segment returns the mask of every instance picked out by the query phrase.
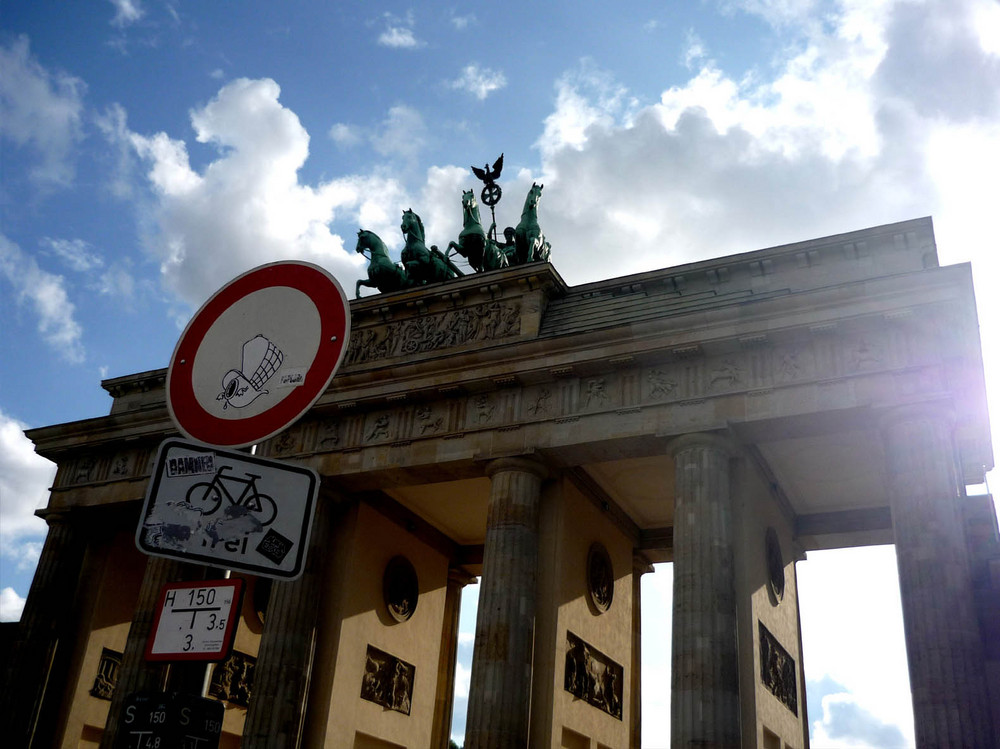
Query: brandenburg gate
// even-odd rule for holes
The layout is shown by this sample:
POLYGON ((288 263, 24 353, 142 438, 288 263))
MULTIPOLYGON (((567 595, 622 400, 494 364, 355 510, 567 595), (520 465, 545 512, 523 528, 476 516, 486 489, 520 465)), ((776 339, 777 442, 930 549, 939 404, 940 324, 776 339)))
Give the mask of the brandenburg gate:
POLYGON ((210 578, 222 571, 141 554, 133 537, 158 444, 176 433, 165 408, 164 369, 105 380, 112 403, 107 416, 28 431, 39 453, 59 464, 45 517, 50 527, 20 626, 5 695, 5 724, 16 746, 114 747, 127 695, 144 690, 193 691, 225 704, 222 747, 447 747, 453 710, 459 603, 463 585, 480 584, 465 747, 639 748, 641 689, 670 678, 672 737, 644 736, 647 746, 805 748, 809 740, 795 564, 811 550, 892 542, 896 547, 918 747, 991 747, 1000 735, 1000 549, 991 499, 965 495, 993 465, 977 317, 969 265, 939 266, 931 220, 921 219, 570 287, 550 262, 530 262, 354 300, 350 346, 338 375, 305 417, 255 452, 316 470, 322 481, 304 574, 291 582, 244 575, 246 586, 233 654, 208 669, 148 662, 143 655, 157 598, 164 582, 210 578), (660 562, 673 562, 673 673, 640 673, 640 578, 660 562))

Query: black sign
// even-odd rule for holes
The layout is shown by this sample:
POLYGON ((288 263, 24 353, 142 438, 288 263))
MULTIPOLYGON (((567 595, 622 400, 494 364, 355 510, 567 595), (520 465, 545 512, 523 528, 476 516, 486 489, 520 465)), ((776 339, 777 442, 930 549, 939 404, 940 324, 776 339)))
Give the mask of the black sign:
POLYGON ((218 701, 176 693, 133 693, 126 698, 114 749, 219 749, 224 713, 224 705, 218 701))

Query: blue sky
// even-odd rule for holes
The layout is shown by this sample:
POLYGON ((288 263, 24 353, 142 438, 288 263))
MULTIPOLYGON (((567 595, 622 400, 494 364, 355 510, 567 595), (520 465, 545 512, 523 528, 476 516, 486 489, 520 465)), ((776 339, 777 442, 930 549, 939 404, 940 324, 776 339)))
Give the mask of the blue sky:
MULTIPOLYGON (((0 618, 17 618, 45 531, 31 511, 45 502, 52 468, 34 455, 22 429, 104 415, 111 404, 100 379, 164 367, 187 317, 212 291, 240 272, 266 261, 293 257, 323 264, 349 289, 365 270, 351 240, 359 227, 374 230, 398 253, 400 212, 409 206, 422 215, 430 242, 445 244, 460 231, 459 192, 476 184, 468 169, 506 154, 498 223, 513 224, 532 180, 546 184, 539 215, 560 274, 573 284, 932 214, 942 263, 973 262, 989 388, 996 415, 998 308, 987 281, 1000 263, 993 218, 1000 176, 1000 5, 994 0, 711 0, 646 3, 324 3, 5 0, 0 18, 0 546, 0 618)), ((891 548, 813 554, 800 567, 813 746, 907 746, 913 737, 891 548), (864 568, 875 597, 864 603, 839 581, 864 568), (868 626, 848 637, 856 612, 864 612, 868 626)), ((649 632, 663 627, 669 599, 669 567, 646 578, 649 632)), ((646 689, 647 747, 665 746, 661 717, 669 695, 646 689)), ((667 668, 662 637, 648 636, 648 668, 667 668)))

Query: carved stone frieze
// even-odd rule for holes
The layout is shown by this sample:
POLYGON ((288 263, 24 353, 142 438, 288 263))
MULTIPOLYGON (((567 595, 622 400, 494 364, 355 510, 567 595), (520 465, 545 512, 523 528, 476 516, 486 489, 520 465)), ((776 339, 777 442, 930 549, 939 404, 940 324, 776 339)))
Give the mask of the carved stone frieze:
POLYGON ((366 428, 365 442, 371 442, 387 440, 390 438, 390 428, 392 419, 389 414, 382 413, 374 416, 366 428))
POLYGON ((117 682, 119 670, 122 664, 123 653, 104 647, 102 652, 94 682, 90 692, 91 696, 105 700, 111 700, 117 682))
POLYGON ((417 436, 423 437, 437 434, 445 430, 445 417, 437 412, 430 406, 422 406, 417 408, 415 413, 417 421, 417 436))
POLYGON ((709 378, 708 389, 712 391, 737 389, 744 384, 745 374, 744 369, 734 356, 724 359, 711 369, 709 378))
POLYGON ((55 487, 69 487, 108 482, 122 481, 149 475, 152 470, 152 463, 155 458, 155 449, 134 448, 112 452, 83 454, 72 461, 60 465, 54 483, 55 487))
POLYGON ((286 430, 274 439, 270 450, 270 454, 276 456, 289 455, 300 451, 302 447, 301 432, 293 428, 286 430))
MULTIPOLYGON (((439 388, 436 399, 423 400, 410 393, 388 396, 373 410, 356 401, 337 403, 337 416, 294 426, 267 446, 272 455, 283 457, 302 453, 352 451, 375 445, 403 445, 422 439, 452 439, 484 430, 511 430, 542 421, 564 423, 599 414, 622 417, 649 408, 668 406, 697 407, 713 399, 742 393, 755 400, 746 413, 763 417, 770 415, 770 398, 761 397, 785 386, 815 385, 814 402, 831 407, 850 407, 857 399, 850 379, 891 374, 897 385, 874 384, 891 392, 912 394, 946 387, 947 374, 938 361, 914 364, 906 353, 908 345, 899 331, 890 334, 876 325, 900 327, 900 323, 879 318, 870 330, 828 325, 812 325, 809 338, 797 337, 786 342, 773 336, 737 339, 739 348, 718 354, 697 344, 664 352, 664 362, 641 365, 633 356, 610 359, 606 370, 581 375, 573 366, 547 368, 550 381, 527 385, 516 375, 490 375, 489 390, 470 393, 463 387, 439 388)), ((463 310, 454 309, 385 325, 422 325, 426 335, 415 344, 422 351, 428 346, 448 345, 469 335, 504 335, 516 332, 516 327, 504 327, 502 310, 516 310, 517 303, 499 300, 464 310, 475 322, 447 336, 434 338, 433 330, 463 310)), ((73 463, 69 478, 125 471, 123 456, 98 458, 73 463)), ((908 335, 916 328, 908 323, 908 335)))
POLYGON ((567 631, 567 647, 564 678, 564 689, 576 697, 620 720, 622 719, 622 697, 624 668, 600 651, 571 632, 567 631))
POLYGON ((473 398, 472 419, 475 425, 488 425, 493 421, 497 408, 497 404, 494 398, 487 395, 480 395, 473 398))
POLYGON ((786 349, 776 354, 774 358, 774 377, 777 384, 785 384, 797 381, 807 376, 807 365, 805 353, 802 349, 796 347, 786 349))
POLYGON ((670 398, 676 393, 678 386, 678 381, 669 375, 663 369, 653 368, 647 371, 646 378, 648 386, 648 397, 656 401, 670 398))
POLYGON ((853 341, 848 344, 846 368, 850 372, 864 371, 881 368, 883 364, 883 351, 867 336, 863 336, 853 341))
POLYGON ((552 389, 548 387, 541 387, 533 392, 528 402, 527 411, 530 416, 539 418, 549 416, 552 411, 552 389))
POLYGON ((113 459, 109 475, 113 478, 124 478, 132 475, 132 461, 135 456, 130 453, 124 453, 118 455, 113 459))
POLYGON ((256 658, 247 654, 234 650, 225 660, 215 666, 209 688, 209 695, 218 699, 227 701, 243 707, 248 707, 252 691, 252 686, 256 662, 256 658))
POLYGON ((99 479, 98 472, 98 461, 96 457, 88 455, 80 458, 72 469, 68 483, 75 484, 83 484, 92 482, 99 479))
POLYGON ((341 445, 340 424, 339 420, 326 420, 320 425, 317 438, 317 449, 321 451, 337 449, 341 445))
POLYGON ((584 409, 593 409, 606 408, 609 403, 608 382, 606 378, 602 377, 588 379, 586 383, 586 390, 584 398, 584 409))
POLYGON ((797 687, 798 681, 795 661, 763 624, 758 621, 760 650, 761 680, 765 687, 794 714, 798 716, 797 687))
POLYGON ((385 708, 409 715, 411 707, 415 669, 414 665, 372 646, 367 646, 365 671, 363 675, 360 695, 362 699, 378 704, 385 708))
POLYGON ((384 325, 360 329, 354 333, 345 359, 345 365, 360 364, 402 356, 406 356, 483 341, 494 341, 521 334, 521 303, 493 301, 469 307, 397 321, 389 322, 384 325))

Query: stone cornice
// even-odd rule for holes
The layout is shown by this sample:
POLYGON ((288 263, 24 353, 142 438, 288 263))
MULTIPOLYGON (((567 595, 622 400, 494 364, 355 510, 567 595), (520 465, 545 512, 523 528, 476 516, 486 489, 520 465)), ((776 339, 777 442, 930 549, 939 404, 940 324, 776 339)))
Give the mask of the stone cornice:
MULTIPOLYGON (((980 366, 977 346, 962 344, 960 330, 974 336, 962 306, 941 302, 895 316, 876 306, 869 314, 826 325, 775 326, 765 334, 749 337, 741 327, 721 326, 730 335, 669 347, 670 334, 660 334, 657 350, 633 344, 629 356, 609 345, 550 347, 546 357, 537 340, 506 345, 501 360, 470 353, 435 374, 406 377, 401 366, 387 383, 354 382, 350 388, 335 385, 306 419, 261 448, 270 455, 305 458, 314 453, 343 452, 431 440, 456 439, 546 425, 555 426, 555 435, 545 439, 549 445, 574 436, 571 431, 560 437, 559 425, 598 418, 640 422, 631 428, 616 428, 616 433, 668 437, 679 431, 662 409, 686 408, 688 413, 727 412, 730 419, 689 423, 689 429, 718 429, 730 422, 795 415, 804 409, 887 407, 931 399, 958 397, 960 433, 965 428, 967 444, 977 443, 974 460, 991 465, 987 440, 981 438, 983 412, 974 407, 983 395, 966 374, 980 366)), ((66 451, 88 456, 60 469, 58 488, 142 475, 156 443, 175 432, 163 406, 29 431, 41 454, 60 461, 66 451)))
MULTIPOLYGON (((667 439, 687 431, 725 429, 729 424, 840 410, 885 408, 941 398, 955 403, 958 438, 971 463, 992 466, 976 314, 969 265, 922 268, 934 246, 929 219, 921 220, 569 288, 548 263, 465 277, 431 287, 352 301, 352 356, 308 416, 261 448, 262 453, 324 464, 339 475, 375 470, 388 450, 413 444, 436 447, 412 451, 408 464, 479 461, 534 449, 572 452, 582 439, 667 439), (846 265, 829 274, 821 270, 835 263, 846 265)), ((157 442, 175 433, 165 408, 165 369, 106 380, 102 385, 115 397, 110 416, 28 431, 39 452, 60 462, 57 490, 139 480, 147 474, 157 442)), ((572 457, 556 456, 561 465, 572 465, 572 457)))

